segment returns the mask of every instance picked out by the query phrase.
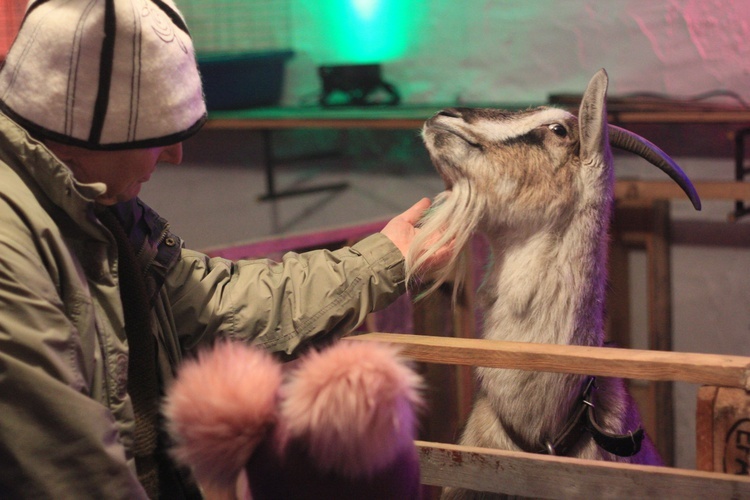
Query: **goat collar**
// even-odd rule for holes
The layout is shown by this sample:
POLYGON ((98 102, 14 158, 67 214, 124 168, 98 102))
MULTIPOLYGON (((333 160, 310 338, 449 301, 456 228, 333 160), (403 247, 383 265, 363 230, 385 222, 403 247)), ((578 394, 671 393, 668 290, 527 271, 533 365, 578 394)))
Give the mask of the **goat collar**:
POLYGON ((635 432, 631 431, 626 434, 615 434, 606 431, 598 425, 595 415, 595 407, 591 400, 595 385, 596 377, 590 377, 586 383, 579 406, 571 417, 561 434, 555 440, 546 440, 544 449, 540 450, 540 453, 555 455, 566 455, 575 445, 586 431, 590 434, 599 447, 612 454, 624 457, 633 456, 639 452, 644 435, 644 430, 639 427, 635 432))

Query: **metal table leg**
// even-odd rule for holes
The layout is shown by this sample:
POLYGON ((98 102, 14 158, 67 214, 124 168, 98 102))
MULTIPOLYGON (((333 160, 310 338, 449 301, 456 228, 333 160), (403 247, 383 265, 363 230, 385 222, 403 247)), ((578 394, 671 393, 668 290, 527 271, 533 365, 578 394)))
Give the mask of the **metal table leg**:
MULTIPOLYGON (((279 191, 276 189, 275 176, 275 166, 280 163, 274 155, 272 131, 268 129, 261 130, 263 146, 263 159, 265 168, 266 182, 266 193, 258 197, 259 201, 265 201, 274 200, 286 197, 308 194, 325 191, 337 191, 347 188, 349 184, 346 182, 335 183, 296 189, 283 190, 279 191)), ((307 155, 300 157, 284 159, 283 162, 306 160, 332 156, 331 152, 307 155)))

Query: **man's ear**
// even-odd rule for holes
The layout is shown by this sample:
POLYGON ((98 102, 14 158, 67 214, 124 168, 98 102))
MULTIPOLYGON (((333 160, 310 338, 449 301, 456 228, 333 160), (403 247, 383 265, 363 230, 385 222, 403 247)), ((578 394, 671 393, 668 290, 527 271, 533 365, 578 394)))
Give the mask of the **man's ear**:
POLYGON ((82 148, 76 148, 73 146, 58 142, 48 139, 42 139, 41 142, 60 160, 67 163, 74 159, 76 155, 74 149, 77 150, 82 148))
POLYGON ((81 165, 86 164, 86 160, 93 155, 102 153, 100 152, 47 139, 40 141, 52 152, 55 157, 70 168, 75 172, 80 171, 81 165))

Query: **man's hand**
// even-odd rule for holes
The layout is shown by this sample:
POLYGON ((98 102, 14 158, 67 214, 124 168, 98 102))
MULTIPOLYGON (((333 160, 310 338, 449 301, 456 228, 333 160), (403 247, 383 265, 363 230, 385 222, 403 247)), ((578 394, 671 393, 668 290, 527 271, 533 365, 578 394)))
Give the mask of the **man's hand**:
MULTIPOLYGON (((389 238, 401 251, 404 256, 406 256, 413 242, 415 237, 421 229, 415 227, 424 214, 426 210, 430 208, 431 202, 429 198, 423 198, 411 207, 401 214, 395 217, 380 231, 389 238)), ((445 264, 450 257, 452 252, 452 241, 441 248, 428 260, 425 271, 445 264)))
POLYGON ((411 244, 418 230, 415 226, 425 212, 431 205, 431 201, 427 198, 423 198, 401 214, 395 217, 380 231, 385 235, 397 246, 405 257, 411 244))

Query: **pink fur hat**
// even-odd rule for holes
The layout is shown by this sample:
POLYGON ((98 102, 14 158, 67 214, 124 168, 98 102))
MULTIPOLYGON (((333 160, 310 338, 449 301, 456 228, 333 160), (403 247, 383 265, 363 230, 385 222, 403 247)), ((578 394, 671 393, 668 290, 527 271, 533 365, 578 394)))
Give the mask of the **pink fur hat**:
POLYGON ((167 422, 167 430, 176 443, 171 453, 177 461, 191 467, 199 484, 221 489, 234 488, 238 475, 259 443, 267 438, 269 431, 276 423, 278 394, 282 379, 281 366, 266 352, 238 343, 219 343, 213 349, 201 352, 196 359, 183 362, 176 382, 169 388, 163 411, 167 422))
POLYGON ((413 442, 417 426, 416 412, 423 404, 420 392, 423 382, 391 346, 359 341, 342 341, 320 352, 309 352, 280 383, 278 365, 267 366, 268 355, 240 344, 224 345, 188 364, 181 370, 177 381, 170 391, 165 409, 170 432, 178 444, 173 454, 179 461, 193 468, 200 483, 231 488, 241 468, 245 467, 252 498, 389 498, 420 498, 419 457, 413 442), (236 363, 253 366, 246 371, 230 367, 236 363), (256 357, 263 362, 242 359, 246 356, 256 357))

